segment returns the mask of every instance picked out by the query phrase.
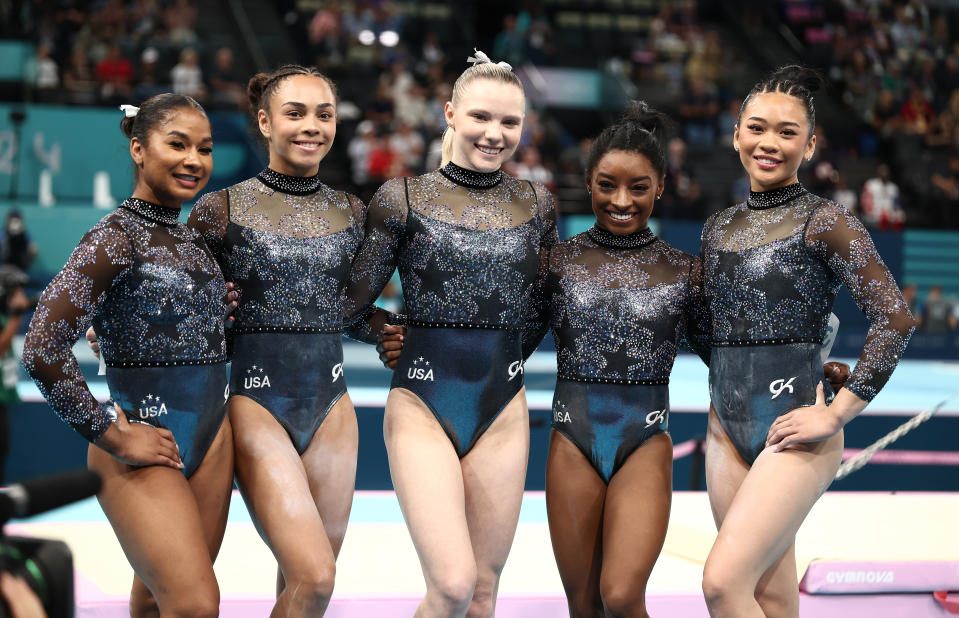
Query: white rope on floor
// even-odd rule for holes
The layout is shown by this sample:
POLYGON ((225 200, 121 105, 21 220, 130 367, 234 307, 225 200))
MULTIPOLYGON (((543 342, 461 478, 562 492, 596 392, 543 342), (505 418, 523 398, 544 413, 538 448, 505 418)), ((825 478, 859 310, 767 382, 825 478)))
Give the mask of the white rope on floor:
POLYGON ((841 464, 834 479, 840 480, 867 464, 873 455, 931 418, 946 404, 959 395, 958 390, 932 407, 918 414, 867 447, 854 457, 841 464))

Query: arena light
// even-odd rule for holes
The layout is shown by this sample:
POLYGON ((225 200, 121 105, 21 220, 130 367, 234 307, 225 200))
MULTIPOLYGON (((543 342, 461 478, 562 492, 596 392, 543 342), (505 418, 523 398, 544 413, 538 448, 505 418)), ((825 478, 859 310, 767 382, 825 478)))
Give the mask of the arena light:
POLYGON ((361 44, 369 46, 375 42, 376 38, 375 34, 371 30, 365 29, 358 34, 358 38, 361 44))
POLYGON ((379 42, 385 47, 394 47, 398 44, 399 40, 399 36, 397 32, 390 30, 385 30, 380 34, 379 38, 379 42))

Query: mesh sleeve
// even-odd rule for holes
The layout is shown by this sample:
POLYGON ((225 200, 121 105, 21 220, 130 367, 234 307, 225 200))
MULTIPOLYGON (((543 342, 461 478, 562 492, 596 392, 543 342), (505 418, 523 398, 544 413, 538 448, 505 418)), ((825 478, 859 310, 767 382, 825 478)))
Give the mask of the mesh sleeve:
POLYGON ((64 267, 44 290, 25 338, 22 363, 54 411, 80 434, 92 442, 98 440, 114 419, 111 405, 99 405, 88 388, 72 350, 73 345, 85 331, 114 281, 133 261, 132 248, 126 234, 116 224, 98 225, 83 237, 64 267))
POLYGON ((373 304, 391 278, 396 266, 398 253, 405 229, 408 209, 405 178, 395 178, 382 185, 374 196, 363 218, 363 239, 352 264, 350 278, 345 294, 345 332, 352 338, 372 344, 377 334, 385 323, 404 323, 402 318, 378 308, 373 304))
POLYGON ((547 291, 547 282, 549 271, 549 257, 551 249, 559 242, 557 226, 557 214, 553 195, 542 183, 532 183, 537 199, 538 216, 541 222, 541 230, 539 242, 538 268, 531 292, 527 300, 522 346, 524 359, 528 358, 539 345, 549 328, 549 299, 547 291))
POLYGON ((705 298, 702 262, 694 257, 689 271, 683 325, 679 345, 683 349, 694 353, 700 357, 708 367, 711 354, 711 325, 708 304, 705 298))
POLYGON ((917 324, 891 273, 880 257, 870 236, 860 221, 840 205, 828 201, 812 214, 805 233, 806 246, 818 257, 847 288, 853 299, 869 320, 870 325, 863 350, 845 387, 865 401, 870 401, 884 385, 895 368, 917 324))
POLYGON ((195 203, 188 220, 188 225, 199 232, 222 268, 223 268, 223 243, 229 219, 229 199, 228 190, 222 190, 205 194, 195 203))

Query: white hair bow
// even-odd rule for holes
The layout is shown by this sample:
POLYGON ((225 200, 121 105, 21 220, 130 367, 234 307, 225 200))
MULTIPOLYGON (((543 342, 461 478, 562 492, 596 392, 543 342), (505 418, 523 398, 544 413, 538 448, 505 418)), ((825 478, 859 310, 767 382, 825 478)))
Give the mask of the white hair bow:
POLYGON ((130 118, 135 117, 139 111, 139 107, 131 105, 120 105, 119 109, 124 112, 125 117, 130 118))
MULTIPOLYGON (((468 57, 467 61, 475 65, 479 64, 492 63, 492 61, 485 53, 474 48, 475 55, 468 57)), ((512 67, 509 63, 502 61, 494 64, 506 70, 512 71, 512 67)))

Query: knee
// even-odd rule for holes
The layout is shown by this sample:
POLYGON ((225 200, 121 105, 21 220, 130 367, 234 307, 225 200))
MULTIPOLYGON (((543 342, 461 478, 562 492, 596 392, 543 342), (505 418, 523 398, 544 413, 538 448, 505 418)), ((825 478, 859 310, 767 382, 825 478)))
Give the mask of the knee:
POLYGON ((336 570, 335 564, 331 563, 317 568, 305 573, 298 573, 286 579, 284 593, 312 608, 325 608, 330 601, 334 590, 336 570))
POLYGON ((475 590, 470 601, 469 607, 466 614, 466 618, 489 618, 493 616, 495 605, 495 599, 493 594, 489 591, 485 591, 475 590))
POLYGON ((160 603, 160 614, 164 616, 172 616, 178 618, 214 618, 219 616, 219 592, 217 588, 210 589, 206 587, 197 587, 182 591, 171 597, 168 603, 160 603))
POLYGON ((797 616, 799 612, 798 584, 790 590, 775 590, 767 589, 757 593, 756 599, 766 616, 797 616))
POLYGON ((472 602, 476 585, 476 574, 475 567, 451 570, 436 578, 432 578, 427 592, 433 599, 434 604, 438 605, 439 613, 449 615, 464 614, 472 609, 472 602))
POLYGON ((612 582, 601 580, 600 589, 602 600, 608 614, 613 617, 626 616, 646 616, 645 599, 645 585, 635 585, 635 580, 631 581, 626 577, 618 581, 612 582))
POLYGON ((704 570, 702 588, 707 607, 712 611, 720 610, 729 605, 739 592, 735 576, 730 569, 714 561, 707 560, 704 570))

